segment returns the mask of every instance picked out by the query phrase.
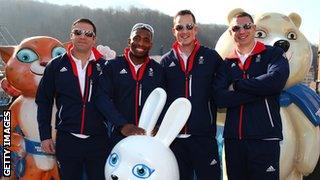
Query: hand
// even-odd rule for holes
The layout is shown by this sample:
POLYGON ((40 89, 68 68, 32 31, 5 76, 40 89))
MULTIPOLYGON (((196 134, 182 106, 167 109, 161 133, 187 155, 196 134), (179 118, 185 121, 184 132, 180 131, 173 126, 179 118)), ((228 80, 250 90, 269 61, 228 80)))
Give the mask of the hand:
POLYGON ((48 154, 55 154, 55 150, 54 143, 52 139, 47 139, 42 141, 41 142, 41 147, 44 152, 48 154))
POLYGON ((145 130, 132 124, 128 124, 130 123, 126 124, 121 128, 121 132, 124 136, 137 135, 143 135, 145 134, 145 130))
POLYGON ((97 48, 98 51, 103 55, 104 59, 108 60, 113 59, 116 57, 116 52, 109 47, 108 46, 98 45, 97 48))

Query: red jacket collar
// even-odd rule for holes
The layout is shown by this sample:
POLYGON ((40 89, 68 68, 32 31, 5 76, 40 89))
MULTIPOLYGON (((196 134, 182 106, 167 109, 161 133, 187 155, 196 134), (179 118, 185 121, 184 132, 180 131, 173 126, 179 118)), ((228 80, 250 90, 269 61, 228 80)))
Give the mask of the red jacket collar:
POLYGON ((187 67, 185 67, 184 62, 181 56, 180 55, 178 48, 180 46, 178 42, 176 41, 173 45, 172 47, 175 52, 176 56, 177 55, 182 71, 188 74, 192 69, 193 67, 195 56, 198 51, 200 48, 200 44, 198 40, 196 39, 194 42, 195 46, 192 52, 189 57, 189 61, 187 63, 187 67))
MULTIPOLYGON (((180 47, 179 43, 177 42, 179 41, 175 41, 172 46, 172 48, 176 51, 174 52, 178 53, 178 47, 180 47)), ((200 44, 199 40, 195 39, 194 41, 195 47, 193 51, 196 49, 199 49, 200 45, 200 44)))
MULTIPOLYGON (((262 42, 258 41, 257 42, 253 50, 250 55, 250 56, 261 53, 263 51, 267 48, 265 46, 262 42)), ((231 59, 238 59, 238 56, 236 52, 236 51, 235 47, 231 52, 226 58, 231 59)))
MULTIPOLYGON (((68 59, 71 65, 73 73, 74 73, 74 75, 78 77, 78 74, 76 65, 72 57, 71 51, 73 48, 74 47, 73 44, 71 44, 67 46, 67 53, 68 59)), ((95 59, 94 61, 98 61, 101 57, 102 59, 102 55, 96 48, 92 48, 92 51, 94 55, 95 59)), ((92 67, 90 63, 89 64, 87 68, 87 72, 86 75, 89 76, 91 76, 92 72, 92 67)))
POLYGON ((132 76, 134 80, 139 81, 141 80, 144 74, 146 67, 150 60, 149 56, 147 56, 144 62, 140 68, 139 69, 137 73, 136 72, 134 67, 132 63, 133 62, 130 62, 129 54, 130 50, 129 48, 125 48, 124 51, 125 60, 126 60, 130 69, 132 76))
MULTIPOLYGON (((95 58, 95 61, 97 61, 104 56, 102 55, 94 46, 91 50, 95 58)), ((73 49, 74 45, 73 44, 69 44, 67 47, 67 51, 68 57, 72 57, 70 56, 71 54, 71 50, 73 49)))

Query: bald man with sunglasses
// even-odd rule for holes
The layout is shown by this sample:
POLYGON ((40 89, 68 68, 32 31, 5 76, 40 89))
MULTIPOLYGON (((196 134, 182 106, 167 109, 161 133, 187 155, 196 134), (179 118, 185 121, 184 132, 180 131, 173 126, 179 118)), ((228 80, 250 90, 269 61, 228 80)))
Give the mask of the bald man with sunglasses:
POLYGON ((282 133, 282 127, 280 113, 279 97, 289 75, 289 65, 284 52, 281 48, 268 46, 260 42, 255 40, 256 27, 250 14, 244 12, 235 15, 230 23, 229 32, 234 42, 234 48, 220 67, 214 80, 214 93, 215 103, 220 107, 227 108, 227 112, 224 133, 225 153, 227 173, 229 180, 279 180, 279 170, 280 142, 283 138, 282 133))
POLYGON ((181 10, 174 16, 172 32, 176 39, 170 51, 162 57, 161 63, 164 68, 165 76, 165 82, 167 94, 167 108, 176 98, 183 97, 188 98, 192 105, 192 109, 191 114, 187 122, 177 137, 172 144, 171 147, 178 161, 180 176, 180 180, 193 180, 194 171, 198 180, 216 180, 220 179, 220 164, 218 152, 217 142, 215 138, 216 130, 216 108, 213 103, 212 92, 212 86, 214 75, 222 60, 216 51, 206 47, 202 46, 196 37, 198 30, 195 18, 192 12, 188 10, 181 10))

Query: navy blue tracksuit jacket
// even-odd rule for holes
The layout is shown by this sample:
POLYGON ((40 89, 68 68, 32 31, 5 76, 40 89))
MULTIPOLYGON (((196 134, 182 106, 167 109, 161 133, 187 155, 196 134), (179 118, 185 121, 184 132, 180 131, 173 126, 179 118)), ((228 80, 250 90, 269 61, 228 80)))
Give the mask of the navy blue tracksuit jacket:
MULTIPOLYGON (((141 66, 136 75, 134 68, 126 57, 123 55, 118 57, 113 60, 109 60, 107 64, 103 70, 103 77, 99 80, 101 80, 101 86, 100 90, 103 90, 105 94, 108 94, 118 111, 123 116, 127 123, 138 125, 140 114, 144 104, 146 100, 149 95, 155 88, 159 87, 163 87, 163 71, 161 66, 157 62, 153 60, 148 58, 147 62, 141 66)), ((98 105, 100 101, 98 98, 98 105)))
POLYGON ((256 47, 246 61, 244 65, 242 65, 235 52, 228 56, 221 67, 220 67, 214 82, 214 90, 215 103, 220 107, 227 107, 227 115, 224 130, 224 137, 228 139, 264 139, 273 138, 282 139, 282 127, 280 113, 279 96, 284 86, 289 75, 289 65, 282 49, 275 47, 267 46, 259 42, 258 41, 256 47), (233 82, 234 91, 229 91, 228 88, 233 82))
MULTIPOLYGON (((39 85, 36 98, 36 102, 38 106, 37 118, 39 124, 40 138, 42 140, 51 138, 51 121, 52 107, 55 99, 56 106, 58 110, 56 114, 56 129, 59 130, 72 133, 89 135, 102 134, 106 134, 106 118, 97 109, 93 101, 94 89, 98 80, 99 74, 101 74, 101 69, 104 65, 106 61, 100 57, 95 61, 90 61, 87 67, 84 95, 82 97, 75 64, 68 56, 66 52, 65 54, 54 59, 47 66, 45 70, 44 75, 39 85)), ((110 101, 105 101, 104 105, 109 110, 104 112, 105 116, 111 121, 119 124, 123 124, 123 119, 114 107, 110 101)), ((96 50, 96 54, 99 54, 96 50)))
POLYGON ((192 105, 191 113, 185 126, 180 133, 185 134, 212 136, 214 137, 216 133, 216 107, 213 103, 212 88, 214 75, 222 61, 221 57, 219 56, 217 52, 208 48, 201 45, 194 55, 194 62, 188 61, 189 72, 184 72, 181 68, 178 56, 173 49, 163 56, 161 64, 164 68, 165 76, 165 88, 168 94, 167 101, 167 108, 176 98, 185 97, 189 99, 192 105))

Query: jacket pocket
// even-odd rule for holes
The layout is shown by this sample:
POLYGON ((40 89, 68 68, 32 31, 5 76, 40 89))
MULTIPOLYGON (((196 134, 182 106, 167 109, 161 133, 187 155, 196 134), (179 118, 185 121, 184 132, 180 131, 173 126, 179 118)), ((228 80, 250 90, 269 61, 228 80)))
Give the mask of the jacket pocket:
POLYGON ((265 103, 268 115, 271 126, 274 127, 274 124, 270 109, 269 104, 267 98, 265 98, 265 103))

